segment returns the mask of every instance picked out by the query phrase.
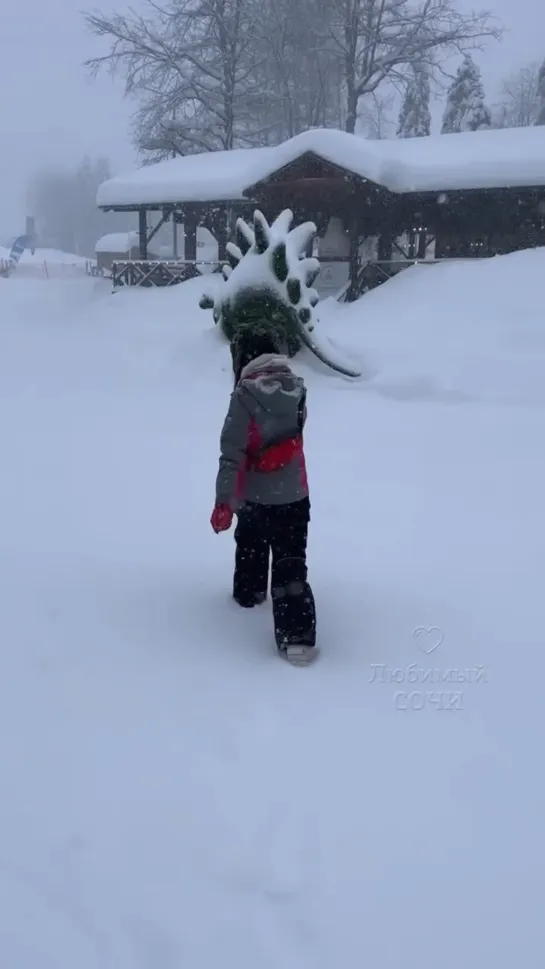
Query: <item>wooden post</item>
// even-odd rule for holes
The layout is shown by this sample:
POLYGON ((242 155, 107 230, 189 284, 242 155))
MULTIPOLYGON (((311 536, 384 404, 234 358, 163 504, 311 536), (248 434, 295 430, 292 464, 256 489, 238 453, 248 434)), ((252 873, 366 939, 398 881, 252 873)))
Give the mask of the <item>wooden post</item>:
POLYGON ((174 210, 172 213, 172 228, 173 238, 172 242, 173 254, 173 259, 176 260, 178 259, 178 227, 176 219, 176 214, 174 210))
POLYGON ((391 230, 387 229, 383 229, 378 237, 377 254, 377 262, 392 262, 392 257, 393 242, 392 237, 391 230))
POLYGON ((434 259, 437 260, 444 258, 445 252, 445 232, 443 226, 436 228, 435 238, 434 259))
POLYGON ((147 247, 147 217, 145 208, 141 207, 139 210, 139 256, 141 260, 147 260, 148 256, 147 247))
POLYGON ((227 209, 227 241, 232 241, 234 243, 236 231, 236 223, 238 218, 241 213, 238 208, 230 204, 227 209))
POLYGON ((185 247, 184 256, 185 260, 189 260, 195 262, 197 261, 197 233, 198 215, 194 208, 184 209, 184 227, 185 247))
POLYGON ((358 270, 359 266, 359 229, 357 217, 353 216, 350 221, 349 228, 349 287, 347 293, 347 302, 354 301, 357 297, 358 270))
POLYGON ((226 246, 228 239, 228 212, 225 203, 219 203, 211 207, 207 208, 202 223, 212 234, 216 239, 218 246, 218 260, 223 264, 226 260, 226 246))
POLYGON ((424 229, 419 233, 418 238, 418 243, 417 258, 420 260, 425 260, 426 255, 428 235, 426 226, 422 228, 424 229))

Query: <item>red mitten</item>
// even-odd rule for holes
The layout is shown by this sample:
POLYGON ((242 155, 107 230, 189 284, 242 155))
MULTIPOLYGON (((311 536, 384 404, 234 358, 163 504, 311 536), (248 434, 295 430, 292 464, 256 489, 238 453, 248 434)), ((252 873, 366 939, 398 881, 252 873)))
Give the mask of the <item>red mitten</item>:
POLYGON ((211 516, 210 523, 215 533, 217 533, 228 530, 231 526, 233 517, 233 512, 227 503, 216 503, 211 516))

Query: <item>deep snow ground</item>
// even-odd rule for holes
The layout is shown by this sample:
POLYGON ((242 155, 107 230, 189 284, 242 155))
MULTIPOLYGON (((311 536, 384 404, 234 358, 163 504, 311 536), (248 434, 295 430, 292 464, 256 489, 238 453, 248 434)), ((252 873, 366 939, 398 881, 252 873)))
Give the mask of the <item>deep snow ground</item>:
POLYGON ((0 563, 0 955, 9 969, 213 969, 321 969, 368 964, 375 969, 541 966, 544 938, 543 625, 545 373, 540 302, 543 253, 527 253, 477 267, 454 267, 463 278, 417 278, 414 270, 334 317, 324 308, 323 329, 344 347, 362 355, 371 377, 356 384, 324 374, 305 359, 296 364, 309 383, 308 461, 313 505, 309 560, 318 609, 323 659, 309 671, 288 669, 272 653, 269 607, 241 615, 229 599, 232 536, 214 536, 209 527, 219 433, 230 388, 229 355, 197 304, 199 281, 163 292, 123 292, 112 297, 101 280, 48 281, 6 280, 0 287, 0 440, 2 444, 0 563), (448 682, 451 670, 478 669, 471 682, 448 682), (412 682, 419 667, 445 682, 412 682), (520 282, 520 301, 506 298, 520 282), (441 631, 415 636, 419 626, 441 631))

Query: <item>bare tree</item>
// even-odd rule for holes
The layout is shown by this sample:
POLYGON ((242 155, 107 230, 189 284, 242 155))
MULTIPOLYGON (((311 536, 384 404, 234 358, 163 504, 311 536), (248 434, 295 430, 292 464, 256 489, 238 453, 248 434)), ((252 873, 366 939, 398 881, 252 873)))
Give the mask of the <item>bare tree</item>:
POLYGON ((405 85, 411 76, 410 65, 417 61, 432 71, 436 66, 438 50, 444 53, 479 48, 487 38, 499 38, 501 31, 487 12, 464 14, 455 9, 454 0, 426 0, 414 6, 409 0, 328 0, 328 32, 334 39, 343 62, 347 97, 346 131, 354 132, 356 124, 358 101, 362 96, 376 91, 385 80, 405 85))
POLYGON ((91 32, 109 42, 109 52, 86 61, 92 74, 106 68, 124 78, 126 96, 135 97, 139 102, 134 125, 137 143, 166 144, 170 133, 171 145, 162 149, 184 153, 222 148, 231 149, 236 141, 238 119, 244 117, 254 92, 255 49, 252 40, 252 28, 255 12, 256 0, 173 0, 162 6, 154 0, 145 0, 144 12, 112 15, 86 14, 85 19, 91 32))
POLYGON ((290 137, 310 127, 341 127, 341 106, 342 64, 332 40, 325 44, 322 37, 323 3, 318 0, 266 0, 260 4, 260 17, 256 40, 262 55, 259 76, 262 92, 261 128, 266 139, 272 134, 277 141, 290 137))
POLYGON ((500 100, 495 106, 494 112, 495 126, 505 128, 530 126, 535 123, 539 110, 539 66, 536 62, 522 68, 503 82, 500 100))
POLYGON ((404 89, 416 60, 428 70, 431 80, 444 52, 474 47, 498 33, 487 13, 462 15, 453 8, 454 0, 424 0, 417 6, 410 0, 143 0, 141 13, 84 15, 90 30, 109 44, 107 52, 86 62, 92 73, 105 69, 124 77, 126 97, 134 98, 133 134, 137 145, 160 157, 168 154, 232 148, 236 145, 272 144, 314 126, 341 127, 354 133, 358 116, 372 136, 381 136, 388 121, 382 87, 404 89))
POLYGON ((537 81, 538 85, 538 106, 537 115, 535 121, 535 125, 545 125, 545 60, 540 67, 538 73, 537 81))
POLYGON ((388 137, 394 127, 394 122, 390 114, 395 102, 395 92, 393 91, 383 93, 375 91, 360 98, 358 103, 357 132, 372 140, 380 140, 388 137))
POLYGON ((141 15, 84 15, 91 32, 109 42, 109 52, 86 62, 93 74, 106 67, 125 78, 125 96, 134 97, 137 105, 133 119, 133 135, 138 146, 154 153, 154 159, 172 154, 248 145, 275 143, 314 126, 341 126, 341 92, 343 65, 332 39, 324 43, 322 0, 168 0, 146 0, 141 15))

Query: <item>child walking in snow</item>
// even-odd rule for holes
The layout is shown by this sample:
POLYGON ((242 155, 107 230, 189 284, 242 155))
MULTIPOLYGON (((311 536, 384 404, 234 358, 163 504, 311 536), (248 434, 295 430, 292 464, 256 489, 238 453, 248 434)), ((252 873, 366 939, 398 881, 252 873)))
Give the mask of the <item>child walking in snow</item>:
POLYGON ((307 580, 306 556, 310 503, 303 446, 303 430, 306 419, 306 390, 303 380, 292 372, 287 358, 280 354, 274 335, 266 330, 243 329, 231 346, 235 384, 221 435, 219 467, 216 484, 216 503, 210 519, 216 534, 231 527, 234 512, 237 516, 233 597, 241 607, 251 607, 266 601, 270 553, 272 553, 271 590, 276 643, 280 655, 297 665, 307 665, 317 655, 315 605, 312 590, 307 580))

